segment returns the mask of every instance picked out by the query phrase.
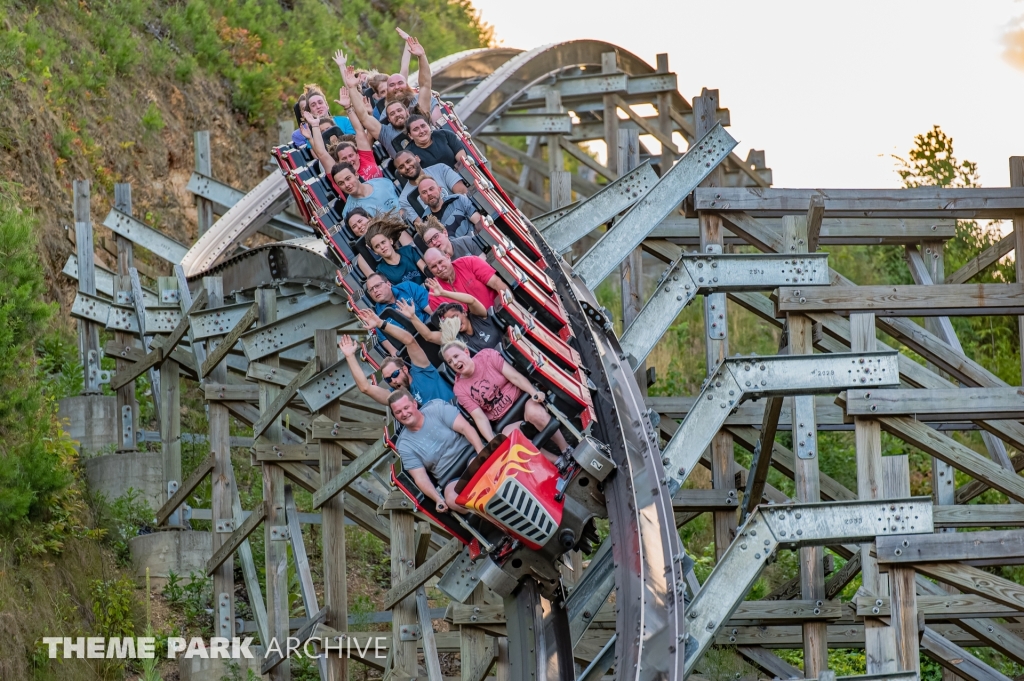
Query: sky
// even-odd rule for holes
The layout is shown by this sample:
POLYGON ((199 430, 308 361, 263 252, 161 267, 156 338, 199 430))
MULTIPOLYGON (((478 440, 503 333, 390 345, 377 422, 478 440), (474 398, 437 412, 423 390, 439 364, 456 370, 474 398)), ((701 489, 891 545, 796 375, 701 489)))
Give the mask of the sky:
POLYGON ((954 139, 955 156, 978 163, 982 186, 1008 186, 1008 156, 1024 154, 1024 73, 1003 59, 1003 35, 1024 13, 1024 0, 860 0, 856 2, 719 0, 696 3, 685 0, 654 0, 567 2, 560 0, 472 0, 485 22, 492 25, 500 45, 527 49, 552 42, 588 38, 610 41, 654 64, 656 53, 667 52, 681 92, 689 101, 705 87, 720 89, 720 105, 730 110, 732 126, 727 131, 740 142, 736 151, 743 158, 749 148, 764 149, 777 187, 818 187, 877 188, 901 186, 892 155, 906 156, 915 136, 937 124, 954 139))

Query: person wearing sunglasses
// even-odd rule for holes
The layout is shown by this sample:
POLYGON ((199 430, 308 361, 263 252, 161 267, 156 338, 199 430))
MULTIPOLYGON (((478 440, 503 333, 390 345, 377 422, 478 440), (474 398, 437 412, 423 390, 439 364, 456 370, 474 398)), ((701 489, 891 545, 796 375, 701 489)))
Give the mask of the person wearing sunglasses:
POLYGON ((356 356, 359 346, 350 336, 343 336, 339 343, 339 347, 344 355, 359 390, 380 404, 386 405, 391 392, 400 388, 408 390, 420 405, 436 399, 451 403, 455 398, 451 387, 431 364, 423 350, 411 333, 399 324, 382 319, 370 310, 359 310, 355 312, 367 330, 373 329, 378 330, 405 346, 409 357, 409 364, 399 357, 387 357, 381 365, 382 383, 388 387, 370 384, 365 375, 365 371, 356 356))
POLYGON ((486 255, 474 236, 470 235, 453 238, 449 236, 445 227, 435 216, 427 216, 417 227, 418 233, 429 248, 436 248, 451 260, 455 260, 462 257, 471 256, 486 258, 486 255))

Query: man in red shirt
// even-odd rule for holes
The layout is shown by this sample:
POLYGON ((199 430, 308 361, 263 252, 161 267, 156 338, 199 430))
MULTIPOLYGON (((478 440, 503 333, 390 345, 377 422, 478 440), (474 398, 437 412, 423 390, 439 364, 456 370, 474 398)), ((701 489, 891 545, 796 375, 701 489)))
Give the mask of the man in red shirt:
POLYGON ((499 277, 494 269, 480 258, 460 258, 454 261, 436 248, 429 248, 424 255, 424 261, 441 289, 466 293, 475 297, 486 308, 493 307, 498 292, 508 290, 507 284, 499 277))

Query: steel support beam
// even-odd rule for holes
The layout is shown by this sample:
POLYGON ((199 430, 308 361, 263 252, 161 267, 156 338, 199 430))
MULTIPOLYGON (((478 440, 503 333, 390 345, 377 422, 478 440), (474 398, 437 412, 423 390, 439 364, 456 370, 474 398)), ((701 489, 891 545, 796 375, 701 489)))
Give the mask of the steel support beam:
POLYGON ((602 237, 580 260, 576 268, 576 274, 591 288, 595 288, 638 246, 651 230, 675 209, 687 195, 725 159, 737 143, 720 125, 716 125, 712 130, 692 145, 689 151, 609 230, 602 237))
POLYGON ((863 385, 873 385, 882 387, 898 385, 899 375, 896 352, 883 353, 853 353, 845 354, 733 358, 724 361, 712 374, 691 410, 663 451, 663 460, 673 493, 682 485, 731 411, 746 398, 789 395, 808 395, 835 392, 863 385))
POLYGON ((645 359, 687 304, 700 293, 763 290, 785 285, 824 286, 829 285, 827 254, 775 255, 743 254, 683 254, 664 274, 655 291, 633 323, 627 328, 620 341, 622 348, 635 366, 645 359))
POLYGON ((928 533, 933 531, 931 498, 901 499, 788 505, 760 507, 751 515, 689 606, 687 613, 687 632, 696 642, 696 646, 687 645, 686 672, 691 673, 698 659, 714 641, 717 633, 742 601, 773 553, 780 547, 791 549, 840 542, 872 541, 876 536, 885 536, 928 533))

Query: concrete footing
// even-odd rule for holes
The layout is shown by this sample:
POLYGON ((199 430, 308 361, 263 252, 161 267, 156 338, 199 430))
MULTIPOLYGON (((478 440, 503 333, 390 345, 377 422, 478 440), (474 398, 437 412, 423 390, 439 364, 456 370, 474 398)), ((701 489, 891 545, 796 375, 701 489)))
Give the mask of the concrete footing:
POLYGON ((58 415, 69 435, 80 443, 80 451, 84 453, 93 453, 106 450, 120 441, 115 396, 85 395, 65 398, 58 402, 58 415))
POLYGON ((167 497, 163 479, 163 455, 159 452, 124 452, 89 458, 84 461, 87 481, 90 489, 94 494, 103 494, 110 503, 125 494, 130 487, 155 511, 163 505, 167 497))
POLYGON ((203 531, 163 531, 140 536, 130 539, 129 544, 134 574, 140 581, 145 579, 146 567, 150 569, 151 584, 155 588, 161 588, 166 584, 168 575, 172 572, 186 581, 192 571, 205 575, 206 563, 212 553, 212 542, 211 533, 203 531))

